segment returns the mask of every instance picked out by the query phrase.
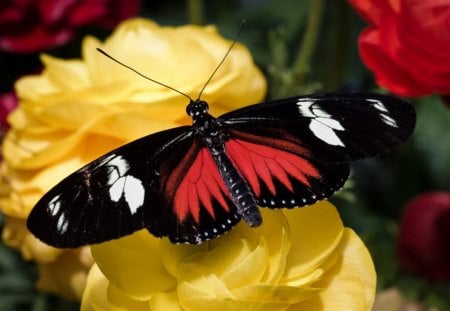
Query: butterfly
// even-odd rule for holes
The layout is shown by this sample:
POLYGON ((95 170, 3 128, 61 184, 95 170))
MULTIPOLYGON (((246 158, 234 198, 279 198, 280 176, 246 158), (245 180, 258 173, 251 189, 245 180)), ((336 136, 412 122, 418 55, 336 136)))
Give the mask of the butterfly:
POLYGON ((386 95, 365 93, 324 93, 290 98, 252 105, 226 113, 216 118, 208 113, 208 103, 199 99, 190 101, 185 110, 192 119, 192 125, 173 128, 143 137, 109 152, 70 175, 43 196, 32 210, 27 221, 28 229, 43 242, 56 247, 71 248, 98 243, 122 237, 144 228, 157 237, 167 237, 174 243, 200 243, 223 234, 242 220, 252 227, 261 226, 262 218, 258 207, 277 208, 291 208, 304 206, 329 197, 344 184, 348 177, 350 162, 384 153, 405 141, 412 134, 416 119, 413 107, 403 100, 386 95))

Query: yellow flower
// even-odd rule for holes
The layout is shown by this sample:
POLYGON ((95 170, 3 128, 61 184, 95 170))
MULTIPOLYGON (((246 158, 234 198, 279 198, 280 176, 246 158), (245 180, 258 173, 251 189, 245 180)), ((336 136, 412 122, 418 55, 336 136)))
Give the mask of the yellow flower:
POLYGON ((125 238, 93 246, 92 253, 97 265, 91 269, 82 302, 82 310, 193 310, 197 311, 252 310, 346 310, 370 310, 375 296, 376 277, 371 257, 362 242, 352 230, 344 227, 334 206, 325 200, 310 207, 291 210, 262 210, 264 222, 261 227, 253 229, 243 222, 228 233, 216 239, 200 245, 172 245, 166 239, 158 240, 143 230, 125 238))
MULTIPOLYGON (((8 217, 2 234, 5 243, 20 250, 24 258, 37 261, 42 272, 39 284, 42 289, 58 293, 74 298, 81 297, 87 272, 91 265, 89 252, 85 250, 66 251, 52 248, 38 241, 26 230, 25 221, 32 207, 43 194, 68 174, 113 148, 150 133, 190 122, 185 112, 187 99, 175 92, 144 79, 108 59, 95 50, 100 47, 123 62, 137 69, 144 74, 169 85, 195 98, 232 43, 222 38, 214 27, 183 26, 179 27, 161 27, 150 21, 142 19, 134 19, 122 23, 108 39, 103 43, 92 37, 85 38, 82 48, 82 59, 62 60, 46 55, 41 56, 45 71, 38 75, 25 77, 18 81, 16 88, 20 101, 18 108, 9 116, 11 128, 4 142, 2 174, 8 182, 0 194, 0 210, 8 217)), ((237 44, 206 89, 201 99, 209 101, 211 113, 217 115, 244 105, 260 101, 265 95, 266 83, 261 73, 255 66, 248 51, 244 46, 237 44)))

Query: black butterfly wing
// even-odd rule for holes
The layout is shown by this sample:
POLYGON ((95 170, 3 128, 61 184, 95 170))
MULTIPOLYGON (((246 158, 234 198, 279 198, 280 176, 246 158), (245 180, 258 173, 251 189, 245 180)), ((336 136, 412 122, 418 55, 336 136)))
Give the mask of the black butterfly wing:
POLYGON ((278 101, 250 106, 225 114, 219 118, 226 129, 229 138, 226 144, 227 153, 242 176, 246 179, 257 199, 258 204, 272 208, 302 206, 327 197, 342 186, 349 174, 349 166, 348 162, 386 152, 407 139, 413 131, 415 123, 415 113, 410 104, 395 98, 378 94, 336 94, 335 93, 291 98, 278 101))
POLYGON ((291 98, 249 106, 224 114, 220 118, 224 123, 244 132, 256 134, 266 137, 283 137, 283 135, 289 135, 301 141, 302 146, 309 149, 317 159, 329 162, 346 162, 371 157, 388 151, 405 141, 411 134, 414 129, 416 118, 414 108, 408 103, 400 99, 390 96, 372 93, 325 93, 291 98))
POLYGON ((141 138, 108 153, 68 176, 43 196, 32 210, 27 221, 28 228, 38 238, 48 244, 57 247, 69 248, 106 241, 126 235, 143 228, 155 221, 158 211, 153 202, 158 203, 159 189, 160 159, 167 154, 186 151, 192 142, 192 135, 190 127, 178 127, 141 138))
POLYGON ((29 230, 37 237, 46 243, 55 247, 70 248, 103 242, 130 234, 137 230, 145 228, 157 237, 167 236, 173 242, 197 243, 214 237, 228 230, 240 220, 235 208, 228 196, 224 185, 208 151, 201 145, 193 134, 192 127, 179 127, 147 136, 120 147, 103 156, 70 175, 43 196, 30 213, 27 223, 29 230))

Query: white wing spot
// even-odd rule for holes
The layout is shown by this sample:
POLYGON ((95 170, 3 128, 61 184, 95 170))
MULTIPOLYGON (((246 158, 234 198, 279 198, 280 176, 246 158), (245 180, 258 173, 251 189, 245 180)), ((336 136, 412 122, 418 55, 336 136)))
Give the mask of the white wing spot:
POLYGON ((61 202, 58 200, 60 199, 60 195, 56 195, 49 203, 48 206, 48 210, 49 210, 51 215, 54 217, 59 213, 61 206, 61 202))
POLYGON ((118 179, 126 174, 130 168, 127 160, 120 156, 110 155, 112 156, 108 157, 107 165, 109 168, 109 174, 107 184, 110 185, 114 184, 118 179))
POLYGON ((398 127, 397 122, 392 118, 386 114, 382 113, 380 113, 381 119, 384 123, 392 127, 398 127))
POLYGON ((314 116, 319 117, 327 118, 331 118, 331 115, 322 110, 320 107, 314 107, 313 106, 312 111, 314 115, 314 116))
POLYGON ((66 233, 66 232, 68 228, 68 223, 64 214, 65 213, 61 213, 58 219, 56 226, 59 233, 62 234, 66 233))
POLYGON ((315 121, 317 121, 331 128, 336 130, 343 131, 345 130, 342 126, 337 120, 329 118, 319 117, 314 120, 315 121))
POLYGON ((297 103, 297 105, 299 109, 300 114, 306 117, 310 118, 314 118, 315 116, 310 107, 315 103, 312 101, 303 101, 299 100, 297 103))
POLYGON ((313 101, 304 101, 300 99, 297 103, 298 108, 301 115, 311 119, 309 126, 309 128, 316 137, 321 140, 330 145, 339 146, 345 146, 341 139, 337 136, 336 131, 344 131, 345 129, 338 120, 333 119, 332 116, 323 110, 318 106, 312 107, 315 102, 313 101))
POLYGON ((385 106, 381 101, 374 99, 368 99, 366 100, 373 103, 372 106, 376 109, 382 112, 388 112, 387 108, 385 106))
POLYGON ((117 202, 123 197, 127 203, 131 213, 134 215, 139 207, 143 206, 145 195, 145 190, 141 181, 141 180, 129 175, 118 178, 114 183, 109 190, 110 197, 112 201, 117 202))
POLYGON ((380 101, 379 100, 371 99, 366 99, 371 102, 372 102, 372 106, 380 112, 381 121, 388 125, 392 127, 398 127, 398 125, 396 121, 391 117, 388 114, 389 112, 385 105, 380 101))
POLYGON ((315 136, 330 145, 334 145, 345 146, 344 144, 336 134, 333 128, 317 120, 312 119, 310 124, 309 127, 315 136))

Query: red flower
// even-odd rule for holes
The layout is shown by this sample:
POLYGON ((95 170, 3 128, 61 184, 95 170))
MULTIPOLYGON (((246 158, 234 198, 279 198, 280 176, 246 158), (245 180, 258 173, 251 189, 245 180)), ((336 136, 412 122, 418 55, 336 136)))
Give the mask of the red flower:
POLYGON ((1 0, 0 5, 0 49, 10 52, 19 53, 29 53, 38 52, 56 46, 61 45, 69 41, 77 29, 83 26, 90 25, 112 28, 120 21, 136 14, 139 6, 139 0, 38 0, 1 0))
POLYGON ((438 281, 443 280, 450 281, 450 194, 445 192, 430 192, 418 196, 408 203, 405 209, 401 223, 398 244, 398 253, 401 266, 406 270, 417 273, 432 281, 438 281))
POLYGON ((414 97, 434 93, 450 95, 450 0, 349 0, 350 3, 370 25, 360 35, 358 44, 361 57, 366 66, 374 72, 375 78, 379 85, 398 95, 414 97))

